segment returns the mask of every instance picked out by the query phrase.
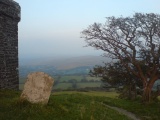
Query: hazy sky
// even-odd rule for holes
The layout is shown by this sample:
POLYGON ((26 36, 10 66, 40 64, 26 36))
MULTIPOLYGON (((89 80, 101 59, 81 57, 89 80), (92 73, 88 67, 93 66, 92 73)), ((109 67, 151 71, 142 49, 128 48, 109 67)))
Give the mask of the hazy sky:
POLYGON ((160 14, 160 0, 14 0, 19 3, 21 7, 21 21, 19 24, 19 58, 27 58, 32 57, 36 58, 40 57, 69 56, 95 55, 100 55, 104 52, 95 50, 92 48, 82 47, 86 45, 84 39, 80 38, 80 32, 86 28, 92 23, 96 22, 105 23, 105 17, 114 16, 132 16, 136 12, 148 13, 152 12, 160 14))

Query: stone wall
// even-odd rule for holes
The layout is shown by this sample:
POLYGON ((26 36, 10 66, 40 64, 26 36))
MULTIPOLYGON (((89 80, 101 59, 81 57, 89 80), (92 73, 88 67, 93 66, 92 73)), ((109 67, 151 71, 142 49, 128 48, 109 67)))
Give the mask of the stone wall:
POLYGON ((19 4, 12 0, 0 0, 0 89, 19 89, 19 77, 18 70, 18 23, 20 20, 20 8, 19 4))

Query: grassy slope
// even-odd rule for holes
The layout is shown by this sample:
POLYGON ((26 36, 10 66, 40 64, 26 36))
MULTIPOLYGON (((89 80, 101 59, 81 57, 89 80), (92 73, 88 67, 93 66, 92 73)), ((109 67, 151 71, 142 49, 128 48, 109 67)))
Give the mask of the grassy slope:
MULTIPOLYGON (((81 94, 89 96, 96 97, 96 101, 102 102, 106 104, 111 106, 115 106, 121 108, 122 108, 131 112, 135 114, 141 118, 143 120, 160 120, 160 96, 158 97, 159 101, 153 103, 147 104, 143 104, 139 101, 141 100, 133 101, 123 99, 119 99, 118 96, 118 94, 114 92, 71 92, 73 91, 69 92, 63 91, 65 92, 61 92, 53 93, 54 95, 67 94, 81 94)), ((116 119, 119 120, 121 119, 116 119)))
POLYGON ((139 101, 132 101, 121 99, 115 99, 107 98, 109 99, 105 99, 104 102, 105 104, 109 105, 114 106, 125 109, 131 112, 137 114, 135 115, 141 116, 141 119, 144 120, 160 120, 160 101, 157 101, 157 103, 143 104, 139 101))
POLYGON ((119 113, 100 104, 101 98, 101 97, 92 96, 92 94, 98 94, 96 93, 92 93, 89 95, 87 95, 79 93, 63 93, 65 92, 60 93, 56 93, 52 95, 51 96, 48 105, 40 106, 42 105, 34 104, 34 105, 27 102, 22 102, 18 99, 20 95, 20 93, 19 92, 9 91, 0 91, 0 97, 1 95, 0 104, 0 112, 1 120, 53 120, 51 119, 58 120, 129 120, 126 116, 119 114, 119 113))
POLYGON ((100 92, 96 91, 84 92, 70 91, 64 91, 60 92, 51 93, 54 95, 69 94, 81 94, 90 96, 95 97, 106 97, 115 99, 119 97, 118 96, 119 94, 115 92, 100 92))
POLYGON ((69 92, 66 91, 62 92, 56 92, 51 95, 48 105, 43 106, 39 105, 33 105, 27 102, 20 102, 18 99, 20 95, 20 92, 10 91, 0 91, 0 97, 1 95, 0 104, 0 112, 1 120, 38 120, 50 119, 59 120, 113 120, 129 120, 125 116, 121 115, 115 111, 108 108, 107 108, 101 104, 102 102, 109 105, 114 106, 116 106, 125 109, 134 113, 139 116, 143 120, 160 120, 160 101, 157 101, 157 103, 152 103, 147 105, 143 104, 138 101, 131 101, 122 99, 118 99, 118 94, 114 92, 77 92, 73 91, 69 92))

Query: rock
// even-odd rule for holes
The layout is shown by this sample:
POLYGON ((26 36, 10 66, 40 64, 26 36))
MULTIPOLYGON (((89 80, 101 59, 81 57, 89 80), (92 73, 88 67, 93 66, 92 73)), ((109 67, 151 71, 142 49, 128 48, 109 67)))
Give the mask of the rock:
POLYGON ((21 100, 26 100, 32 103, 38 103, 47 104, 51 93, 52 87, 54 82, 53 78, 46 74, 42 72, 36 72, 29 74, 27 77, 27 81, 25 83, 23 91, 20 97, 21 100))

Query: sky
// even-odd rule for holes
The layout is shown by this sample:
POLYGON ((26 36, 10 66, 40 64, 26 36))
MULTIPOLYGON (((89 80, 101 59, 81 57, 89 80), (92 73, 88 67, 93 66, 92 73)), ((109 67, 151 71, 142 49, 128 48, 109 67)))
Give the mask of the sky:
POLYGON ((77 56, 96 55, 100 56, 104 52, 90 47, 83 47, 86 45, 85 41, 81 36, 81 32, 89 26, 95 22, 101 23, 105 23, 106 17, 115 16, 115 17, 124 16, 132 16, 135 12, 148 13, 155 13, 160 14, 160 0, 13 0, 18 2, 21 7, 21 20, 18 25, 19 31, 19 58, 33 58, 56 57, 70 57, 77 56))

